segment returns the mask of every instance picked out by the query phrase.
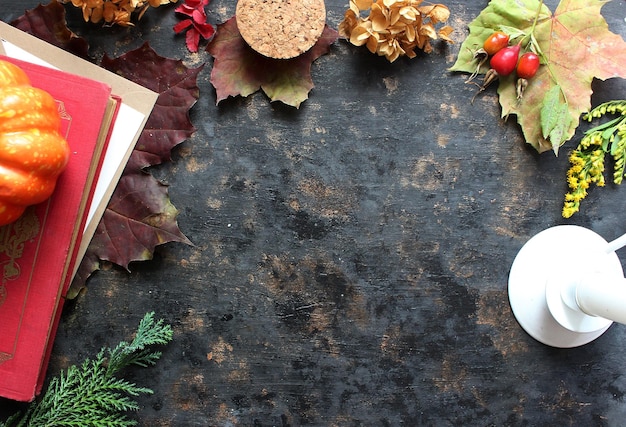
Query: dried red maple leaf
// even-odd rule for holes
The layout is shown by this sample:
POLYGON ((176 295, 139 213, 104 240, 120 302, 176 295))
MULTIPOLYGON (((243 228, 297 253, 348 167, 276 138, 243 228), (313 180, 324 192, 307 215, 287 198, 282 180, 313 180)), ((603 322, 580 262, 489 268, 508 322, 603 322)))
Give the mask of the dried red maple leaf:
POLYGON ((242 38, 237 27, 236 18, 234 17, 219 26, 216 35, 207 47, 207 51, 213 56, 214 62, 211 74, 211 82, 216 89, 217 103, 231 96, 247 96, 261 89, 273 101, 279 101, 298 108, 302 102, 308 98, 308 93, 314 86, 311 76, 311 64, 319 57, 329 52, 330 47, 338 38, 338 32, 326 26, 319 40, 310 50, 295 58, 278 60, 266 57, 253 50, 242 38))
POLYGON ((87 252, 97 253, 100 259, 112 262, 128 269, 128 264, 133 261, 151 259, 155 247, 163 243, 175 241, 191 244, 189 240, 180 232, 176 223, 177 210, 171 203, 167 194, 167 187, 156 180, 149 173, 139 170, 132 172, 128 171, 122 176, 87 252), (140 199, 136 198, 137 193, 141 195, 140 199))
POLYGON ((121 179, 97 228, 83 260, 67 294, 67 298, 74 298, 85 286, 86 281, 92 273, 100 268, 100 259, 125 267, 128 271, 130 262, 151 259, 156 246, 169 242, 191 243, 180 231, 176 222, 177 210, 170 201, 166 186, 160 183, 148 173, 141 170, 135 170, 131 172, 127 169, 121 179))
POLYGON ((171 152, 172 148, 189 138, 196 130, 189 118, 189 110, 196 102, 199 96, 199 90, 196 83, 198 73, 202 70, 203 66, 192 69, 187 68, 182 61, 161 57, 150 47, 148 43, 144 43, 141 47, 114 59, 104 56, 101 65, 108 70, 120 75, 159 94, 157 101, 127 165, 127 169, 140 169, 171 160, 171 152))
POLYGON ((169 242, 191 243, 179 230, 176 219, 178 211, 170 202, 166 187, 143 170, 147 167, 170 160, 171 149, 188 138, 196 131, 189 118, 189 111, 198 98, 197 76, 203 66, 193 69, 188 68, 180 61, 160 56, 145 42, 141 47, 114 59, 104 56, 101 66, 158 93, 157 101, 99 225, 68 293, 68 297, 76 296, 91 273, 100 267, 95 259, 106 260, 128 269, 131 262, 151 259, 156 246, 169 242))
POLYGON ((24 15, 11 22, 11 25, 25 32, 83 58, 88 58, 88 44, 86 40, 78 36, 68 29, 66 25, 66 12, 64 6, 54 0, 47 5, 40 5, 33 9, 26 11, 24 15))

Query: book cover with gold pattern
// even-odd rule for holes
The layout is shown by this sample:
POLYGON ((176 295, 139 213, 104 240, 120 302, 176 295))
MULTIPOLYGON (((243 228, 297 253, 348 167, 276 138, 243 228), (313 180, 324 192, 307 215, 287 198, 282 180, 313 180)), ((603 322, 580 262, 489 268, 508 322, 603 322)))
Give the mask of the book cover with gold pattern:
POLYGON ((29 209, 16 222, 0 227, 0 262, 2 278, 0 285, 0 396, 22 401, 30 401, 40 392, 51 347, 63 303, 63 295, 70 283, 92 195, 103 150, 106 145, 106 138, 102 138, 103 121, 111 107, 111 88, 105 83, 4 57, 19 66, 29 75, 32 85, 45 90, 55 98, 62 118, 63 132, 70 146, 71 154, 67 167, 58 180, 56 189, 50 199, 29 209))

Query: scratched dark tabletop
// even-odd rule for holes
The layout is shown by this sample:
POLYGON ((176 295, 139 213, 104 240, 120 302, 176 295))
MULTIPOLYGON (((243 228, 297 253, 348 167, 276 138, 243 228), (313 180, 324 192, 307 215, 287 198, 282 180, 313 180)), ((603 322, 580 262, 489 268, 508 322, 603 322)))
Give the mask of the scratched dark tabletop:
MULTIPOLYGON (((209 82, 212 60, 206 53, 188 54, 182 37, 173 36, 172 26, 178 21, 172 7, 150 10, 136 28, 97 29, 82 24, 74 12, 68 16, 72 30, 88 39, 94 56, 118 56, 147 42, 162 56, 183 59, 190 68, 206 63, 198 79, 201 97, 190 113, 198 133, 174 150, 172 161, 150 171, 168 185, 172 203, 180 210, 179 227, 195 245, 167 244, 158 248, 152 261, 132 264, 130 273, 113 266, 97 273, 88 281, 88 292, 65 306, 48 375, 131 336, 140 318, 150 310, 173 326, 174 339, 155 368, 129 370, 128 379, 154 390, 154 395, 139 397, 141 410, 130 415, 143 426, 461 426, 616 426, 626 418, 626 326, 616 324, 594 342, 574 349, 556 349, 538 343, 521 329, 511 312, 506 289, 510 267, 521 246, 539 231, 560 224, 581 224, 611 241, 626 232, 626 187, 610 185, 590 191, 581 212, 568 221, 561 218, 568 154, 581 134, 562 148, 561 155, 539 154, 525 144, 515 120, 502 121, 494 88, 470 103, 476 88, 449 71, 470 23, 487 4, 486 0, 448 0, 457 44, 393 64, 340 40, 311 67, 315 87, 299 110, 271 102, 261 93, 215 105, 216 93, 209 82)), ((614 0, 602 8, 612 31, 626 37, 626 2, 614 0)), ((593 104, 626 97, 625 81, 594 82, 593 104)), ((222 23, 234 14, 235 1, 213 0, 207 9, 211 23, 222 23)), ((3 2, 0 18, 8 22, 37 5, 37 1, 3 2)), ((347 0, 326 1, 329 25, 336 28, 347 7, 347 0)), ((22 406, 1 400, 2 415, 22 406)), ((583 247, 579 259, 572 259, 573 268, 585 258, 583 247)), ((617 255, 626 263, 626 249, 617 255)))

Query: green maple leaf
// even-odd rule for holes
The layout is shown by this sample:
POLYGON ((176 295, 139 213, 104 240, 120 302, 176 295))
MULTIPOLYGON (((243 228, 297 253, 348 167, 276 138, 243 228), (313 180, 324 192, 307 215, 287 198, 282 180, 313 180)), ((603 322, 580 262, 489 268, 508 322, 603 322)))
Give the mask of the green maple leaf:
MULTIPOLYGON (((478 65, 472 55, 495 29, 516 29, 523 33, 529 33, 538 12, 537 22, 533 34, 545 65, 541 66, 535 77, 530 79, 522 100, 518 102, 515 84, 515 74, 500 78, 498 91, 503 117, 515 114, 522 130, 526 141, 540 152, 552 150, 557 154, 559 146, 572 137, 579 123, 580 116, 591 108, 591 83, 594 78, 602 80, 617 77, 626 78, 626 44, 620 36, 609 31, 607 23, 600 13, 605 0, 561 0, 554 14, 537 0, 493 0, 469 26, 470 34, 462 45, 456 62, 450 70, 473 73, 478 65), (560 125, 552 129, 543 129, 541 112, 548 94, 554 94, 554 87, 560 87, 562 102, 567 106, 567 114, 560 114, 560 125)), ((478 71, 487 72, 488 66, 484 66, 478 71)), ((544 117, 544 125, 552 120, 544 117)))
POLYGON ((300 104, 308 98, 309 91, 314 87, 310 72, 312 62, 329 51, 330 45, 338 39, 338 32, 326 26, 319 40, 310 50, 293 59, 274 59, 266 57, 256 52, 248 46, 240 34, 236 24, 236 18, 233 17, 219 26, 215 37, 207 47, 207 51, 214 57, 214 63, 211 75, 211 82, 216 89, 217 103, 231 96, 247 96, 261 89, 273 101, 280 101, 288 105, 298 108, 300 104))

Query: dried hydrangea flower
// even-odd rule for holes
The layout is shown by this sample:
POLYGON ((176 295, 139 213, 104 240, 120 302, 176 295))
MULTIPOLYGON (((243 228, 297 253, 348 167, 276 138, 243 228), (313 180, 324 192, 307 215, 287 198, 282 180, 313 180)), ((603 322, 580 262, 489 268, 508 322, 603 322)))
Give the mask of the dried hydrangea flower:
POLYGON ((425 6, 419 6, 424 0, 350 0, 349 8, 345 13, 343 21, 339 25, 339 34, 346 38, 355 46, 366 46, 370 52, 386 57, 391 63, 404 54, 411 58, 416 57, 415 48, 421 49, 428 54, 432 51, 431 41, 439 39, 452 43, 450 36, 453 30, 451 26, 444 26, 437 30, 435 26, 446 22, 450 15, 449 9, 443 4, 432 4, 425 6), (365 18, 361 16, 361 12, 369 10, 369 15, 365 18))
POLYGON ((158 6, 177 2, 177 0, 60 0, 63 4, 71 2, 73 6, 78 7, 82 9, 83 17, 86 22, 98 23, 103 21, 107 24, 111 25, 130 26, 134 25, 131 21, 133 13, 138 14, 138 19, 140 19, 149 7, 158 7, 158 6))

